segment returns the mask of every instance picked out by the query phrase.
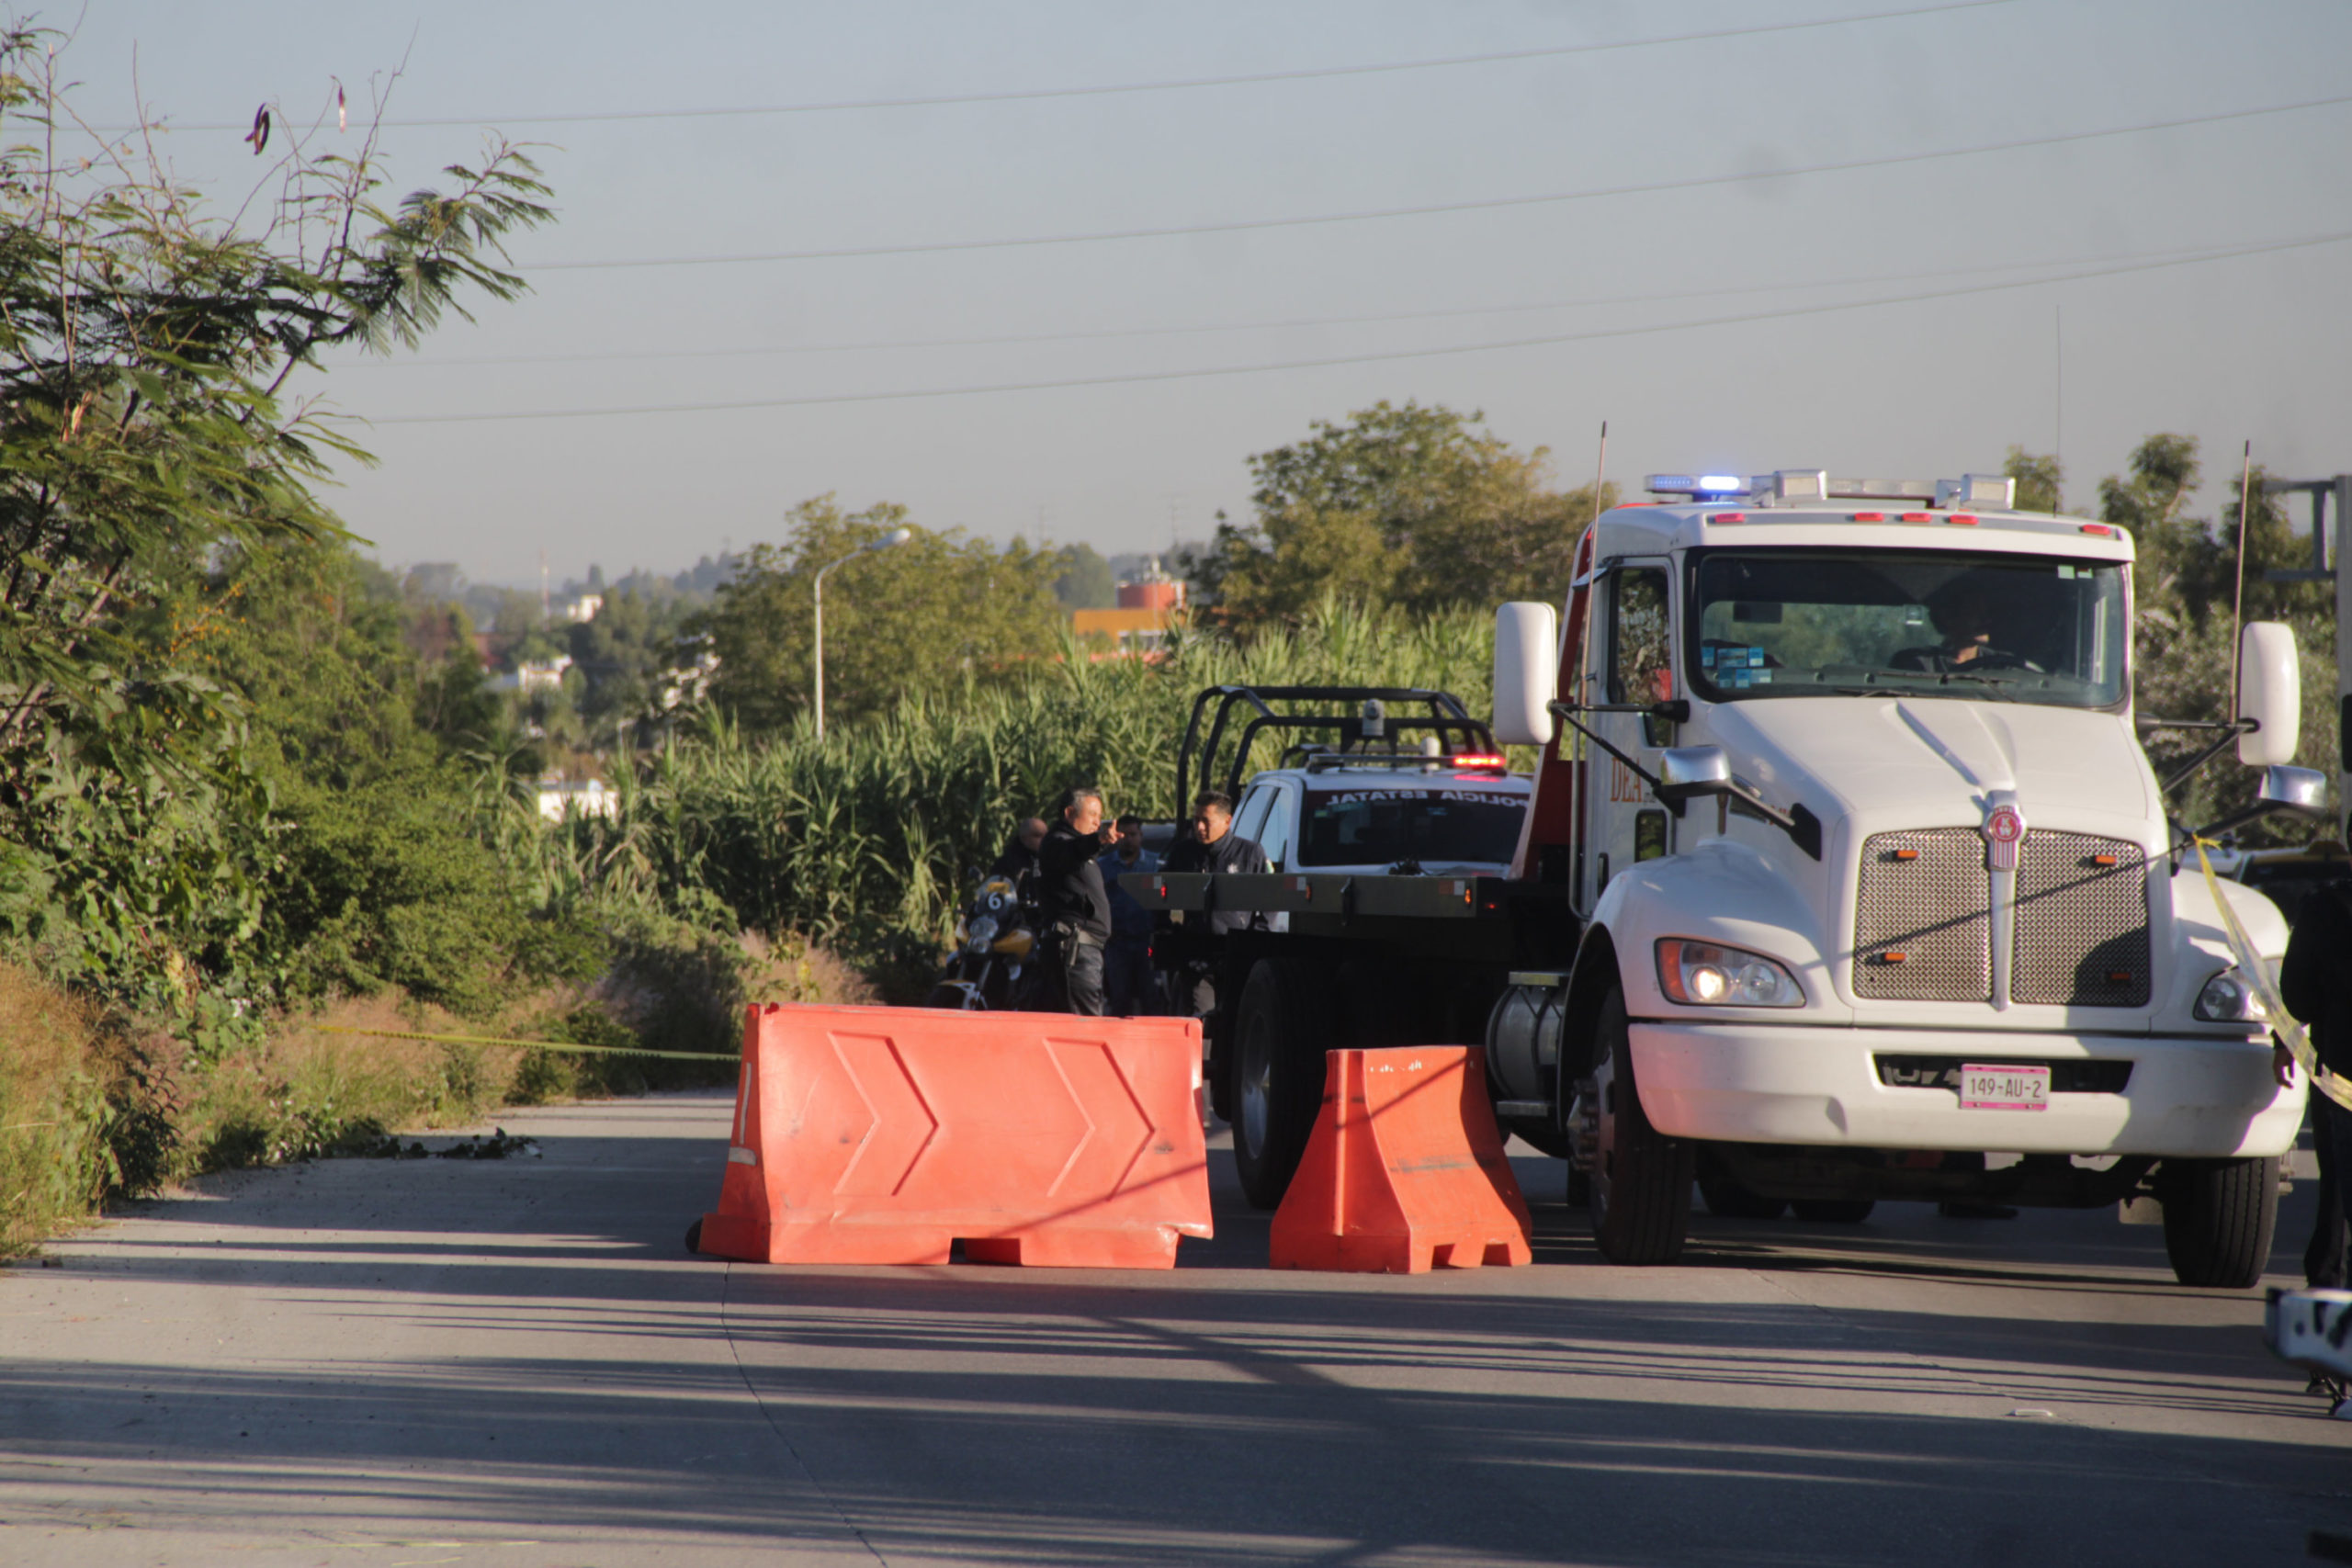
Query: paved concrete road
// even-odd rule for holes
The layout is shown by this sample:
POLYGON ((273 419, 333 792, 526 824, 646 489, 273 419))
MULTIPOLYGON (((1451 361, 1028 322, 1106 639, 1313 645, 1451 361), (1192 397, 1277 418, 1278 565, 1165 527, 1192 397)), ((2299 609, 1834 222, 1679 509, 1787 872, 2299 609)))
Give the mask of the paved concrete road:
MULTIPOLYGON (((684 1224, 716 1197, 728 1101, 675 1097, 514 1115, 545 1156, 505 1162, 340 1162, 214 1181, 201 1195, 146 1205, 53 1250, 59 1267, 0 1269, 0 1563, 275 1564, 1158 1563, 2220 1563, 2296 1562, 2308 1527, 2352 1529, 2352 1424, 2335 1424, 2258 1346, 2259 1294, 2186 1292, 2170 1284, 2156 1232, 2087 1214, 1970 1224, 1898 1204, 1860 1228, 1699 1221, 1688 1267, 1634 1272, 1600 1264, 1549 1161, 1521 1161, 1540 1222, 1536 1267, 1398 1279, 1265 1273, 1265 1232, 1216 1154, 1219 1235, 1167 1274, 731 1268, 681 1255, 684 1224)), ((2281 1269, 2301 1246, 2309 1186, 2282 1225, 2281 1269)))

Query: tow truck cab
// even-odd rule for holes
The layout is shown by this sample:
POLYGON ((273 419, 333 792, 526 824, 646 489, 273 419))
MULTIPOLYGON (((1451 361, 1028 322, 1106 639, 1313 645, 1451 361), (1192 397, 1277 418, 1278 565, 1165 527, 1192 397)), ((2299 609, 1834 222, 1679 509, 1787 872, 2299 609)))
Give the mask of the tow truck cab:
MULTIPOLYGON (((1789 1201, 1849 1217, 1880 1197, 1984 1196, 2070 1206, 2154 1196, 2185 1281, 2249 1283, 2267 1254, 2279 1156, 2295 1139, 2304 1092, 2276 1086, 2255 987, 2240 980, 2221 897, 2264 962, 2276 963, 2287 933, 2278 910, 2249 888, 2204 876, 2136 739, 2131 668, 2132 540, 2112 525, 2013 511, 2007 479, 1876 482, 1790 470, 1759 479, 1654 476, 1664 502, 1613 508, 1587 531, 1565 607, 1515 603, 1498 612, 1496 737, 1544 749, 1513 876, 1564 887, 1582 931, 1554 968, 1514 974, 1487 1030, 1489 1071, 1505 1111, 1548 1111, 1587 1179, 1602 1248, 1622 1261, 1658 1261, 1679 1250, 1694 1175, 1713 1207, 1766 1213, 1789 1201)), ((2264 769, 2264 808, 2317 810, 2324 779, 2294 767, 2297 700, 2291 634, 2249 626, 2239 759, 2264 769)))

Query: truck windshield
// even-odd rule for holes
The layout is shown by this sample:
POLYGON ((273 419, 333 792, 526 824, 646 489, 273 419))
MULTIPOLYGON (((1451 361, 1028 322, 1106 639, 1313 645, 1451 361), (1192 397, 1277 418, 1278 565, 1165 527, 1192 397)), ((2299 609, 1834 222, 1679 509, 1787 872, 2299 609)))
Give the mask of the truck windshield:
POLYGON ((1308 792, 1297 861, 1301 866, 1388 864, 1409 859, 1426 863, 1464 862, 1509 863, 1514 854, 1526 800, 1520 795, 1464 790, 1367 787, 1308 792))
POLYGON ((1753 552, 1711 551, 1693 558, 1690 672, 1693 690, 1713 702, 1787 696, 1887 694, 1999 700, 2082 707, 2108 707, 2122 701, 2125 660, 2124 567, 2116 562, 1931 551, 1782 549, 1753 552))

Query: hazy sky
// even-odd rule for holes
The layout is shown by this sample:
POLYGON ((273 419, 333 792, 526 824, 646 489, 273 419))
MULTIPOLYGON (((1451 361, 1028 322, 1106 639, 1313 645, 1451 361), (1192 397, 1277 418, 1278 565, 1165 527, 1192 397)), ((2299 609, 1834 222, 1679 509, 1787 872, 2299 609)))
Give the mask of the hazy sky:
POLYGON ((76 32, 64 61, 87 118, 127 119, 139 87, 181 174, 240 197, 264 166, 238 140, 262 101, 309 116, 344 82, 356 106, 402 61, 386 145, 401 189, 477 151, 485 126, 536 143, 562 219, 514 246, 534 293, 440 333, 414 357, 338 365, 325 385, 382 463, 346 473, 340 510, 389 563, 454 559, 476 581, 536 581, 542 549, 557 572, 666 569, 776 534, 782 510, 809 495, 904 502, 921 524, 1148 549, 1247 510, 1247 457, 1385 397, 1476 408, 1514 445, 1552 446, 1562 482, 1584 482, 1606 418, 1610 473, 1798 467, 1921 478, 1996 467, 2009 444, 2062 451, 2075 507, 2147 432, 2184 430, 2205 442, 2211 511, 2247 437, 2276 473, 2352 471, 2352 6, 2335 0, 2220 5, 2121 0, 1684 0, 1400 4, 607 4, 94 0, 40 18, 76 32))

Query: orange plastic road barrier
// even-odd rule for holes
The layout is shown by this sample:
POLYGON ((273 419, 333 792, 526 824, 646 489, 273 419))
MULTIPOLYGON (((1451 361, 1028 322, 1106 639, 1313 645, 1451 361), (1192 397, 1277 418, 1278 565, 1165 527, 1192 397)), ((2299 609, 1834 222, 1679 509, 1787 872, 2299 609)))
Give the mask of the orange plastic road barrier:
POLYGON ((970 1261, 1071 1267, 1172 1268, 1179 1236, 1212 1235, 1204 1138, 1196 1096, 1202 1066, 1198 1021, 882 1008, 775 1005, 750 1010, 736 1116, 718 1211, 703 1217, 695 1245, 703 1253, 752 1261, 860 1264, 945 1263, 958 1239, 970 1261))
POLYGON ((1300 1166, 1272 1223, 1272 1264, 1277 1268, 1340 1271, 1417 1273, 1439 1267, 1525 1264, 1532 1260, 1532 1218, 1507 1159, 1485 1087, 1482 1049, 1466 1045, 1329 1051, 1325 1100, 1300 1166))

